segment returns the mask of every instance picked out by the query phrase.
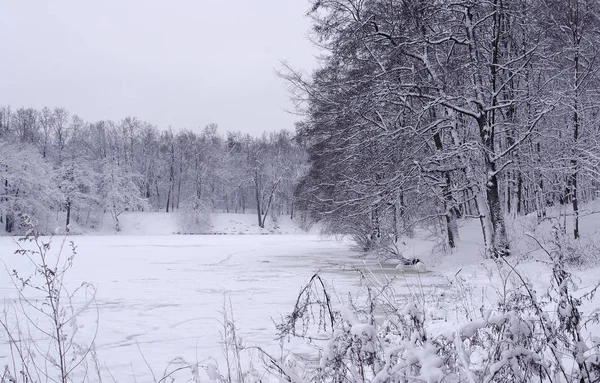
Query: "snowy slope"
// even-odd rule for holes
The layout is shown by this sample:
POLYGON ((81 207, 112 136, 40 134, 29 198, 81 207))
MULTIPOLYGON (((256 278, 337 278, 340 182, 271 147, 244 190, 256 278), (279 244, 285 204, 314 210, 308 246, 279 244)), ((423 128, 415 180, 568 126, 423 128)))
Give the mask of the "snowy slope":
POLYGON ((257 223, 257 216, 254 214, 217 213, 216 213, 211 214, 211 226, 210 233, 225 234, 299 234, 305 232, 300 227, 299 223, 291 219, 288 215, 278 217, 276 222, 268 218, 264 229, 260 228, 257 223))
MULTIPOLYGON (((100 228, 81 230, 86 234, 108 234, 131 235, 166 235, 182 233, 178 218, 178 213, 152 212, 125 212, 120 217, 120 223, 121 231, 117 233, 114 229, 114 224, 110 216, 105 215, 100 228)), ((305 232, 297 221, 293 220, 288 216, 278 216, 276 223, 269 216, 264 229, 259 227, 257 223, 257 218, 255 214, 228 213, 212 213, 210 217, 210 228, 205 229, 204 234, 300 234, 305 232)), ((311 230, 315 234, 315 229, 311 230)))
MULTIPOLYGON (((424 261, 427 270, 446 281, 448 287, 437 292, 438 296, 430 298, 440 303, 431 309, 436 312, 441 308, 444 312, 444 321, 432 324, 432 329, 436 328, 440 331, 453 328, 456 324, 452 318, 459 322, 464 322, 464 315, 468 310, 473 317, 480 317, 482 308, 492 308, 502 295, 502 286, 520 286, 521 280, 511 268, 512 266, 526 280, 530 282, 540 297, 551 289, 552 273, 552 265, 546 252, 540 248, 540 244, 550 252, 553 248, 553 229, 557 224, 558 211, 550 209, 540 224, 535 214, 521 217, 507 219, 507 223, 512 250, 512 255, 498 261, 484 258, 484 251, 482 231, 479 222, 473 219, 461 222, 456 250, 444 249, 442 237, 421 230, 414 238, 404 238, 401 248, 405 257, 411 258, 416 257, 424 261)), ((575 296, 582 296, 590 292, 600 281, 600 201, 583 206, 579 222, 581 237, 579 241, 572 240, 572 218, 567 213, 565 242, 563 246, 578 256, 590 257, 584 266, 568 265, 568 269, 574 276, 575 283, 572 287, 575 296)), ((583 300, 581 310, 587 315, 600 308, 600 299, 596 298, 592 301, 583 300)), ((595 331, 600 334, 600 326, 595 325, 595 331)), ((565 224, 564 217, 559 222, 565 224)))

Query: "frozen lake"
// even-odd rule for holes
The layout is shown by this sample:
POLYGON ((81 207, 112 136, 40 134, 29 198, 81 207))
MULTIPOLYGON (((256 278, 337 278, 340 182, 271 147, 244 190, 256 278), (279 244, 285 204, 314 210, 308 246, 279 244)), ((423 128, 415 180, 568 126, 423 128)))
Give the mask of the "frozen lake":
MULTIPOLYGON (((209 357, 222 360, 220 332, 224 298, 231 299, 236 323, 245 345, 259 345, 274 352, 278 350, 273 322, 291 311, 299 290, 315 272, 322 270, 324 280, 330 285, 335 284, 335 293, 342 297, 357 288, 358 278, 355 272, 339 269, 362 264, 362 260, 342 242, 313 235, 178 236, 174 235, 136 236, 71 236, 77 246, 77 254, 66 284, 73 288, 84 282, 92 282, 97 288, 96 302, 99 310, 99 327, 96 343, 99 358, 119 381, 133 381, 132 369, 139 381, 149 381, 150 375, 137 346, 159 377, 170 359, 180 356, 192 361, 209 357)), ((26 269, 23 257, 12 254, 17 247, 13 238, 1 237, 0 242, 1 258, 10 269, 26 269)), ((4 271, 0 277, 0 293, 3 298, 15 299, 16 293, 4 271)), ((87 310, 78 321, 91 336, 96 314, 95 310, 87 310)), ((4 342, 0 347, 0 364, 5 364, 8 352, 4 342)), ((53 251, 60 245, 61 238, 54 238, 53 251)))

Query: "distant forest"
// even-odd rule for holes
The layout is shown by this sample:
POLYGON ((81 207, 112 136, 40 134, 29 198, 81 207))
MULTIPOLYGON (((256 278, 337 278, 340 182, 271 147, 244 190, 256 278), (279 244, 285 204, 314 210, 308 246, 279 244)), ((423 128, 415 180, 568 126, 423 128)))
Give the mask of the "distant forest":
POLYGON ((580 237, 581 204, 595 199, 600 189, 600 65, 600 4, 596 1, 539 0, 439 2, 435 1, 334 0, 312 2, 313 38, 323 51, 319 69, 307 75, 288 67, 281 72, 301 115, 294 134, 284 131, 255 138, 235 132, 220 136, 214 124, 199 132, 162 130, 132 117, 119 121, 86 122, 62 109, 0 109, 0 215, 6 231, 12 231, 20 212, 42 219, 47 214, 63 213, 65 228, 74 221, 83 226, 93 225, 99 213, 110 212, 118 228, 118 215, 129 210, 189 211, 192 222, 214 210, 243 212, 252 209, 261 228, 270 215, 302 213, 309 222, 319 222, 327 232, 351 234, 364 250, 392 247, 402 235, 411 235, 419 226, 434 230, 447 248, 457 247, 459 219, 470 218, 480 220, 487 256, 495 257, 511 253, 507 221, 512 217, 534 213, 541 223, 550 207, 559 211, 563 219, 556 223, 576 239, 580 237))
POLYGON ((263 228, 269 216, 294 213, 293 188, 306 169, 305 151, 288 131, 266 134, 258 138, 231 131, 224 136, 218 133, 217 125, 212 124, 197 132, 189 130, 163 130, 132 117, 118 122, 109 121, 87 122, 63 108, 45 109, 20 108, 14 111, 4 106, 0 111, 0 220, 6 232, 13 232, 19 224, 19 215, 24 214, 40 223, 58 215, 66 232, 75 223, 80 227, 95 227, 103 213, 109 213, 118 231, 120 215, 126 211, 185 211, 192 226, 205 223, 205 217, 210 211, 239 212, 251 211, 257 215, 257 224, 263 228))

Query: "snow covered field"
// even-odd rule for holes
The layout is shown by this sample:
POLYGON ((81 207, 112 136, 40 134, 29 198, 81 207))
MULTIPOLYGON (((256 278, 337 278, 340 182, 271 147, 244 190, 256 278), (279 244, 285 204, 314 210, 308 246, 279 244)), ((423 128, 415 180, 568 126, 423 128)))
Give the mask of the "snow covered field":
MULTIPOLYGON (((93 338, 96 316, 99 320, 96 347, 100 362, 119 382, 152 381, 149 364, 159 378, 170 360, 180 356, 192 362, 213 358, 224 366, 220 332, 224 301, 230 299, 237 328, 244 344, 261 346, 276 355, 280 354, 274 326, 282 316, 291 312, 299 290, 315 272, 321 271, 324 280, 333 292, 337 307, 348 300, 348 293, 356 293, 359 285, 358 269, 370 268, 377 279, 395 278, 394 286, 399 294, 426 298, 428 328, 432 331, 444 331, 466 321, 465 316, 480 317, 482 306, 491 307, 498 291, 490 283, 501 283, 494 261, 482 259, 481 232, 476 221, 465 224, 461 229, 461 241, 457 252, 445 255, 435 251, 435 243, 422 237, 406 240, 403 249, 405 257, 416 256, 426 261, 427 271, 416 274, 414 267, 403 271, 392 264, 378 265, 372 260, 365 260, 349 249, 348 242, 307 234, 285 235, 162 235, 167 224, 153 235, 86 235, 69 237, 77 244, 77 256, 66 283, 71 290, 86 281, 97 286, 96 302, 99 310, 88 309, 78 319, 84 341, 93 338)), ((509 257, 541 292, 549 286, 549 266, 536 261, 542 255, 532 250, 529 259, 519 256, 509 257)), ((28 270, 24 256, 12 254, 17 247, 14 237, 0 237, 0 260, 9 269, 28 270)), ((599 269, 595 267, 577 271, 578 286, 584 294, 597 283, 599 269)), ((5 272, 0 274, 0 297, 10 301, 18 296, 5 272)), ((596 216, 584 217, 587 237, 597 235, 596 216)), ((0 366, 8 362, 9 354, 7 343, 0 343, 0 366)), ((514 241, 523 254, 530 245, 522 236, 514 241)), ((513 236, 523 232, 528 224, 525 219, 513 228, 513 236)), ((58 249, 63 237, 54 237, 52 249, 58 249)), ((301 351, 303 347, 297 343, 283 345, 301 351)), ((589 312, 599 305, 586 303, 583 307, 589 312)), ((74 307, 84 303, 76 301, 74 307)))
MULTIPOLYGON (((274 353, 278 350, 273 322, 291 311, 299 290, 317 270, 323 270, 325 280, 333 286, 342 299, 346 292, 355 290, 357 285, 356 273, 340 271, 340 265, 346 268, 361 262, 345 243, 312 235, 178 236, 174 235, 135 236, 121 235, 117 236, 71 236, 77 246, 77 256, 66 283, 73 288, 87 281, 98 287, 96 299, 99 310, 99 328, 96 341, 99 358, 121 382, 133 381, 132 367, 141 383, 151 378, 137 346, 158 375, 173 357, 181 356, 191 361, 211 357, 222 362, 220 334, 224 297, 230 299, 238 328, 245 344, 262 346, 274 353)), ((17 247, 12 237, 0 237, 0 258, 10 268, 27 269, 24 257, 12 254, 17 247)), ((16 298, 16 293, 4 271, 0 278, 0 295, 5 298, 16 298)), ((78 321, 91 338, 96 313, 89 309, 78 321)), ((0 347, 0 364, 8 363, 8 347, 4 342, 0 347)), ((61 237, 53 238, 55 248, 61 243, 61 237)))
MULTIPOLYGON (((278 217, 276 222, 270 217, 266 221, 265 229, 258 227, 256 214, 246 213, 211 213, 209 221, 211 226, 207 228, 205 234, 234 234, 238 235, 267 234, 300 234, 304 232, 295 221, 291 220, 287 215, 278 217)), ((176 234, 181 232, 181 226, 178 221, 178 213, 150 212, 127 212, 120 217, 121 234, 147 235, 168 234, 176 234)), ((97 233, 108 234, 115 234, 114 223, 109 215, 104 215, 100 228, 84 230, 84 233, 93 234, 97 233)), ((310 231, 316 233, 316 229, 310 231)))

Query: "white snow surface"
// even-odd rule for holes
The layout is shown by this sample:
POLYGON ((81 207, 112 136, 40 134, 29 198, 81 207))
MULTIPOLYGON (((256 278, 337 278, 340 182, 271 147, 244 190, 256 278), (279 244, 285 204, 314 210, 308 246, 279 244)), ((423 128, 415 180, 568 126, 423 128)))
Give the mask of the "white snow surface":
MULTIPOLYGON (((304 232, 296 220, 292 220, 288 215, 279 216, 274 219, 270 215, 266 221, 265 228, 259 228, 256 214, 246 213, 211 213, 209 220, 211 224, 204 234, 234 234, 238 235, 265 234, 300 234, 304 232)), ((114 229, 114 223, 109 215, 105 215, 99 228, 82 230, 87 234, 155 235, 162 234, 179 234, 182 230, 178 222, 178 212, 171 213, 159 212, 125 212, 119 217, 121 231, 117 234, 114 229)), ((318 232, 314 227, 310 232, 314 234, 318 232)))
MULTIPOLYGON (((98 287, 96 298, 99 311, 99 329, 96 341, 98 356, 120 383, 134 381, 133 371, 138 382, 152 381, 151 375, 137 347, 159 377, 170 360, 179 356, 193 362, 212 357, 223 366, 220 332, 224 298, 231 299, 235 321, 244 344, 261 346, 276 355, 280 355, 273 322, 279 322, 280 317, 291 312, 299 290, 315 272, 320 271, 329 288, 335 287, 334 299, 340 309, 347 306, 347 292, 357 292, 359 281, 356 270, 369 268, 375 278, 395 278, 394 287, 400 295, 425 296, 428 331, 434 333, 468 329, 482 319, 481 306, 489 308, 498 296, 493 284, 499 281, 498 267, 492 260, 484 259, 480 225, 476 221, 464 222, 460 229, 459 248, 452 252, 441 252, 439 237, 422 232, 414 238, 404 240, 402 250, 405 257, 418 257, 425 265, 420 274, 413 268, 397 268, 394 263, 379 265, 350 250, 347 242, 312 234, 252 235, 252 231, 264 233, 250 223, 253 215, 246 217, 248 235, 165 235, 172 229, 170 218, 158 213, 130 215, 131 222, 139 222, 139 226, 123 223, 123 231, 117 235, 85 235, 68 237, 78 246, 74 266, 66 283, 73 288, 86 280, 98 287), (472 316, 474 323, 469 325, 464 313, 472 316)), ((529 278, 540 295, 548 288, 550 277, 548 264, 537 261, 544 256, 523 233, 528 231, 539 237, 549 234, 547 225, 534 225, 535 217, 525 217, 510 224, 512 238, 516 254, 506 260, 517 265, 524 277, 529 278)), ((9 269, 27 269, 24 258, 13 254, 16 247, 15 238, 0 237, 0 261, 9 269)), ((597 283, 600 266, 574 270, 579 291, 583 294, 597 283)), ((584 238, 598 238, 600 214, 582 217, 581 227, 584 238)), ((96 312, 89 308, 77 320, 91 338, 96 312)), ((0 272, 0 298, 13 299, 16 294, 6 274, 0 272)), ((241 226, 230 229, 235 217, 217 217, 218 227, 234 234, 241 226)), ((8 359, 7 345, 0 337, 0 366, 8 359)), ((584 303, 583 310, 587 313, 600 306, 597 299, 591 303, 584 303)), ((305 346, 285 343, 284 348, 307 353, 305 346)), ((368 333, 367 328, 358 322, 352 324, 356 333, 368 333)), ((63 238, 58 236, 53 239, 55 249, 63 238)))
MULTIPOLYGON (((132 364, 139 382, 150 381, 151 376, 138 350, 138 346, 158 376, 172 358, 181 356, 190 361, 203 360, 209 356, 223 362, 219 333, 225 296, 231 300, 234 318, 245 345, 262 345, 275 354, 278 350, 273 322, 292 310, 297 293, 317 270, 335 270, 333 265, 357 262, 344 243, 311 235, 205 235, 85 236, 68 237, 77 244, 77 255, 66 282, 70 290, 84 282, 92 282, 97 288, 96 300, 99 311, 99 329, 96 341, 99 359, 109 367, 112 374, 121 382, 133 381, 132 364)), ((24 256, 12 254, 17 247, 14 237, 0 237, 0 261, 9 269, 28 270, 24 256)), ((329 274, 328 281, 342 291, 349 291, 356 280, 352 273, 329 274)), ((10 301, 18 295, 3 269, 0 278, 0 297, 10 301)), ((96 312, 90 308, 77 319, 90 339, 93 331, 96 312)), ((8 345, 0 337, 0 366, 8 361, 8 345)), ((53 248, 57 248, 65 237, 54 237, 53 248)), ((74 302, 77 307, 85 302, 74 302)))

